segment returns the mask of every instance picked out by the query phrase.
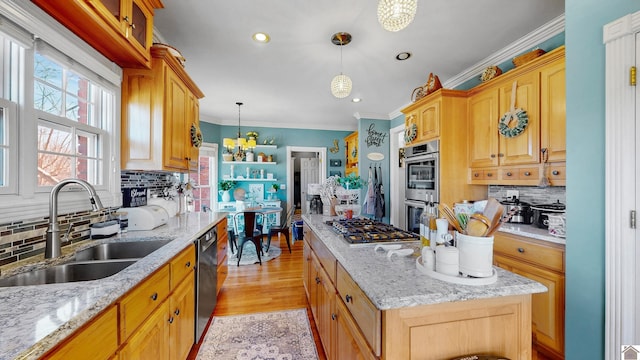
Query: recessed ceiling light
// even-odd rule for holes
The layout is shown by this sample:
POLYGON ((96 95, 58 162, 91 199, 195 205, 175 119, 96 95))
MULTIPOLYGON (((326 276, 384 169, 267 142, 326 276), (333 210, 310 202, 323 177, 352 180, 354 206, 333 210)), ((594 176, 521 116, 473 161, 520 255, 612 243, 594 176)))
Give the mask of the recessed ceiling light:
POLYGON ((254 41, 255 41, 263 43, 268 43, 270 40, 270 38, 268 34, 260 32, 258 32, 254 34, 253 35, 252 37, 254 41))
POLYGON ((402 52, 398 54, 397 53, 396 58, 397 60, 402 61, 409 59, 411 57, 411 53, 409 52, 402 52))
POLYGON ((357 103, 361 101, 363 99, 358 98, 354 98, 353 97, 352 102, 357 103))

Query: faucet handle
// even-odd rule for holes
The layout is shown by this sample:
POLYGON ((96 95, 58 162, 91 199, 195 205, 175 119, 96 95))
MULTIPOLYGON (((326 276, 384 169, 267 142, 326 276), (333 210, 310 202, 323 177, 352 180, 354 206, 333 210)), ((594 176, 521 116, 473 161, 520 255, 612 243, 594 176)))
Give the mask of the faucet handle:
POLYGON ((68 242, 69 240, 69 236, 74 224, 73 223, 69 223, 69 226, 65 234, 65 238, 68 242))

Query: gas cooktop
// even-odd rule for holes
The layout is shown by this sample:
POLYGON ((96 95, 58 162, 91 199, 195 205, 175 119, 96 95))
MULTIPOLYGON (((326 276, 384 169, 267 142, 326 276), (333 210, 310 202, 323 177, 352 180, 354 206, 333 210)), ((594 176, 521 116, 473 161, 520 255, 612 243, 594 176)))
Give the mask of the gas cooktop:
POLYGON ((419 240, 418 234, 402 230, 391 225, 369 219, 356 218, 358 219, 350 219, 332 220, 325 222, 332 227, 334 231, 342 235, 345 240, 351 244, 361 244, 387 242, 414 241, 419 240))

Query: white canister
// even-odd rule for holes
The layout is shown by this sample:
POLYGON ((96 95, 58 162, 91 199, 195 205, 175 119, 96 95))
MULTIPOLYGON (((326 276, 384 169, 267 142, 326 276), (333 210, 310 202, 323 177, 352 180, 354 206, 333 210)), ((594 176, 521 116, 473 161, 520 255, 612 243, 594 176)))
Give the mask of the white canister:
POLYGON ((474 213, 474 205, 473 203, 468 201, 469 200, 464 200, 460 203, 454 203, 454 212, 456 215, 461 213, 468 214, 470 214, 469 215, 474 213))
POLYGON ((436 262, 435 266, 436 272, 452 276, 459 276, 459 250, 455 247, 436 246, 435 256, 436 262))
POLYGON ((430 247, 426 246, 422 248, 422 252, 421 253, 423 265, 428 269, 432 271, 435 271, 435 256, 434 252, 430 247))
POLYGON ((489 237, 479 237, 456 233, 456 237, 457 247, 459 251, 459 269, 462 274, 477 277, 489 277, 493 275, 493 236, 489 237))

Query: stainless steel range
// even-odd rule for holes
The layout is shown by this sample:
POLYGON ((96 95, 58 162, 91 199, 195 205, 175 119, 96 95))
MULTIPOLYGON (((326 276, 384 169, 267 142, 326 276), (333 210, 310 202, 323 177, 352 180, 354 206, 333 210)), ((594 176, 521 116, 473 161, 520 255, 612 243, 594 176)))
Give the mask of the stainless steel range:
POLYGON ((351 244, 360 244, 392 242, 411 241, 418 241, 419 237, 417 234, 400 229, 391 225, 369 219, 357 218, 359 219, 350 219, 332 220, 325 222, 332 227, 334 231, 342 235, 345 240, 351 244))

